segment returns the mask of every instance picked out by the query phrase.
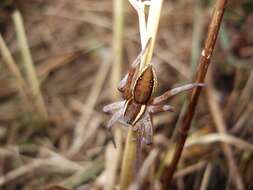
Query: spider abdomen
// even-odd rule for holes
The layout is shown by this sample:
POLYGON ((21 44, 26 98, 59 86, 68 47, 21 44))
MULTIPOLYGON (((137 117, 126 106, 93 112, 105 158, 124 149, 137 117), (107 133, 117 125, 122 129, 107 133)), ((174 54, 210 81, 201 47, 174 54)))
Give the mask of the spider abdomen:
POLYGON ((127 101, 125 106, 124 115, 124 121, 129 124, 131 125, 135 125, 142 117, 146 109, 146 105, 143 105, 135 102, 134 99, 131 99, 127 101))
POLYGON ((151 65, 147 67, 146 67, 140 75, 136 81, 133 91, 133 95, 135 102, 139 103, 140 104, 145 104, 150 100, 152 93, 154 89, 155 83, 155 74, 152 66, 151 65))

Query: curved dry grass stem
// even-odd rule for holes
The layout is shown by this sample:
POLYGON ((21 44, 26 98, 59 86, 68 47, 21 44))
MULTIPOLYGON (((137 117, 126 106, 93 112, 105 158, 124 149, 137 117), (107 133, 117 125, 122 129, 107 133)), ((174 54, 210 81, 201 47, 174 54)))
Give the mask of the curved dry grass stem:
POLYGON ((187 148, 191 146, 197 145, 201 145, 205 146, 206 144, 217 143, 217 142, 229 144, 234 146, 239 149, 253 152, 253 144, 250 143, 245 141, 240 138, 235 137, 231 135, 229 135, 225 133, 213 133, 209 134, 194 138, 195 139, 188 139, 185 146, 187 148))
MULTIPOLYGON (((164 181, 163 190, 167 190, 169 187, 173 176, 180 158, 182 153, 187 136, 187 133, 190 127, 192 119, 194 115, 198 100, 201 92, 201 88, 197 88, 192 91, 189 103, 188 102, 187 110, 183 117, 182 124, 179 128, 177 132, 178 136, 176 142, 176 146, 175 150, 173 154, 173 158, 168 167, 165 171, 163 177, 164 181)), ((200 59, 198 65, 198 69, 196 75, 196 83, 203 83, 205 78, 210 61, 211 56, 217 39, 218 33, 223 16, 227 0, 217 0, 216 2, 214 11, 211 22, 209 26, 209 29, 205 43, 204 48, 202 51, 200 59)))

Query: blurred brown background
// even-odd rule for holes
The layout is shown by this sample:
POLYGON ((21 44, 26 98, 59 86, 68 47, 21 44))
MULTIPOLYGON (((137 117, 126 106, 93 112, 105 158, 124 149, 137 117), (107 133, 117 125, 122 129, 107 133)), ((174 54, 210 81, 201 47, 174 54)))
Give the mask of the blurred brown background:
MULTIPOLYGON (((103 0, 21 0, 17 1, 3 0, 0 4, 0 28, 1 34, 29 90, 24 90, 14 71, 1 55, 0 64, 0 190, 43 189, 52 184, 60 184, 74 189, 116 189, 119 182, 120 165, 123 147, 119 146, 115 150, 110 141, 111 135, 104 129, 109 116, 102 112, 102 107, 115 99, 116 90, 112 85, 110 72, 114 67, 113 56, 113 1, 103 0), (32 92, 37 85, 29 80, 30 75, 23 63, 22 53, 18 39, 19 31, 15 27, 15 10, 19 10, 23 18, 25 30, 42 97, 41 102, 32 92), (47 114, 41 113, 41 107, 46 109, 47 114), (22 97, 22 90, 27 94, 22 97)), ((252 64, 253 60, 253 2, 249 0, 230 0, 228 4, 213 56, 206 87, 201 97, 190 133, 189 143, 184 152, 171 188, 181 190, 200 189, 203 185, 204 175, 207 184, 205 189, 236 189, 231 182, 226 156, 220 146, 221 141, 231 145, 234 158, 246 189, 253 189, 253 161, 252 157, 253 145, 253 121, 251 117, 253 108, 252 96, 253 82, 252 64), (223 137, 216 132, 219 126, 226 128, 227 132, 223 137), (218 109, 213 109, 211 105, 218 105, 218 109)), ((173 87, 188 83, 192 80, 211 17, 214 1, 200 0, 178 1, 164 0, 159 28, 153 59, 158 78, 157 95, 173 87)), ((174 113, 164 113, 154 116, 153 120, 155 128, 154 144, 150 147, 144 145, 143 161, 151 150, 159 151, 143 184, 141 189, 160 189, 160 172, 163 168, 160 163, 166 163, 166 157, 172 144, 170 136, 175 127, 187 95, 184 93, 172 99, 169 103, 177 109, 174 113)), ((124 12, 123 61, 121 75, 125 74, 130 64, 140 51, 140 46, 137 13, 125 0, 124 12)), ((112 129, 118 144, 123 146, 127 129, 117 125, 112 129), (121 134, 115 128, 120 128, 121 134)))

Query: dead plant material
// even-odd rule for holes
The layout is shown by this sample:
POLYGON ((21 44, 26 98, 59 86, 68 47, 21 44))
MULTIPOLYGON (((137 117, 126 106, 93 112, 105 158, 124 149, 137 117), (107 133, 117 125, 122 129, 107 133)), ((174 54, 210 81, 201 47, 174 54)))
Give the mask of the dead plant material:
MULTIPOLYGON (((166 190, 169 188, 170 184, 183 150, 188 131, 190 128, 191 122, 194 115, 199 97, 200 96, 201 88, 197 88, 192 91, 186 113, 183 117, 182 124, 178 130, 176 131, 177 133, 176 148, 172 160, 170 164, 163 174, 163 178, 164 182, 163 189, 166 190)), ((204 48, 201 53, 201 56, 199 61, 196 76, 196 80, 195 78, 196 83, 203 83, 210 63, 210 59, 214 49, 220 26, 226 6, 227 0, 217 0, 215 6, 215 7, 210 25, 205 43, 204 48)))

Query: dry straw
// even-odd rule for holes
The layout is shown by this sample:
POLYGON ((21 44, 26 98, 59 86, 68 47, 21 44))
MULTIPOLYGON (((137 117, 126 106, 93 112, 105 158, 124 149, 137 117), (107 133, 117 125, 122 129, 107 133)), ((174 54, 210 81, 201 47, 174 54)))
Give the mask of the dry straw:
POLYGON ((21 14, 17 9, 13 14, 13 19, 16 31, 17 39, 21 54, 22 62, 23 63, 27 78, 31 93, 34 100, 35 105, 43 119, 47 120, 48 117, 47 112, 43 98, 40 88, 40 84, 35 70, 34 65, 29 47, 25 31, 23 19, 21 14))

